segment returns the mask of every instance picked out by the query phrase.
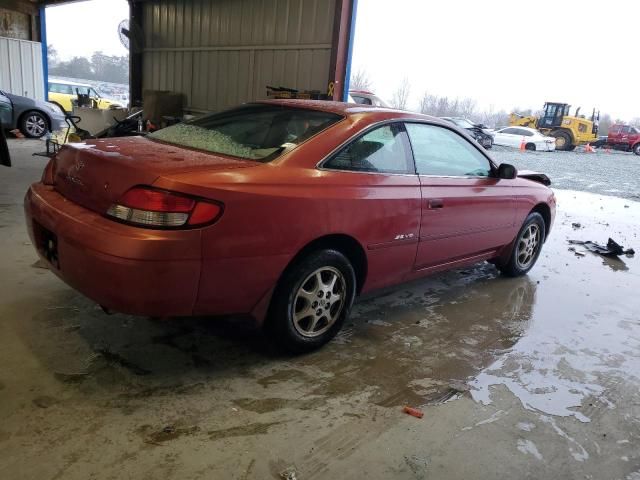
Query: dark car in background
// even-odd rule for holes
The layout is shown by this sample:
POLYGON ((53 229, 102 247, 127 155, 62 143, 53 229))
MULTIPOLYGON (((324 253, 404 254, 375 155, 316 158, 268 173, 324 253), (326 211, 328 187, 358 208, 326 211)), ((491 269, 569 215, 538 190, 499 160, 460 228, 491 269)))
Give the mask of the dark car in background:
POLYGON ((481 145, 486 149, 490 149, 493 145, 493 136, 483 130, 482 126, 475 124, 464 118, 460 117, 440 117, 444 120, 454 124, 459 127, 464 129, 481 145))
POLYGON ((26 136, 30 138, 39 138, 45 135, 49 131, 53 131, 66 128, 65 116, 59 107, 48 102, 29 98, 0 91, 0 128, 12 130, 17 128, 26 136))

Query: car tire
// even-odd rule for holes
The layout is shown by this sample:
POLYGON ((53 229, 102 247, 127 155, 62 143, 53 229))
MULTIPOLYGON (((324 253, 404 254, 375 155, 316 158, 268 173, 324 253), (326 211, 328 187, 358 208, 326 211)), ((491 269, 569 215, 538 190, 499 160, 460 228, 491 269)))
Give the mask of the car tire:
POLYGON ((33 110, 25 113, 21 116, 19 128, 24 135, 29 138, 42 138, 49 130, 49 119, 40 111, 33 110))
POLYGON ((288 352, 298 354, 313 351, 330 341, 337 333, 350 313, 356 290, 356 279, 354 270, 348 259, 338 251, 330 249, 316 251, 295 262, 286 270, 275 289, 269 310, 266 326, 267 333, 278 347, 288 352))
POLYGON ((528 215, 515 240, 508 261, 504 262, 496 262, 496 265, 503 274, 510 277, 516 277, 524 275, 534 266, 540 254, 542 246, 545 240, 546 231, 544 219, 538 212, 533 212, 528 215))
POLYGON ((639 143, 634 146, 633 147, 633 153, 636 155, 640 155, 640 143, 639 143))
POLYGON ((533 143, 528 143, 525 145, 525 149, 529 151, 536 151, 536 145, 533 143))

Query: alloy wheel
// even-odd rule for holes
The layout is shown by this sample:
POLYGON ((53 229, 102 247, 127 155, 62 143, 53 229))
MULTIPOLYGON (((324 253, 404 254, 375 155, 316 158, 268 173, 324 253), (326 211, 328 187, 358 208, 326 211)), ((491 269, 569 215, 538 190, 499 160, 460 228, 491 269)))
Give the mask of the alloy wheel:
POLYGON ((34 137, 40 137, 45 134, 46 128, 46 123, 43 117, 37 114, 33 114, 28 116, 25 122, 25 128, 28 134, 34 137))
POLYGON ((316 337, 330 329, 338 319, 343 309, 346 292, 346 282, 344 276, 338 269, 327 266, 318 269, 306 277, 296 293, 292 308, 292 315, 294 327, 299 334, 308 337, 316 337))
POLYGON ((531 264, 535 258, 541 242, 541 234, 539 226, 532 222, 525 230, 519 238, 516 259, 519 268, 526 270, 531 264))

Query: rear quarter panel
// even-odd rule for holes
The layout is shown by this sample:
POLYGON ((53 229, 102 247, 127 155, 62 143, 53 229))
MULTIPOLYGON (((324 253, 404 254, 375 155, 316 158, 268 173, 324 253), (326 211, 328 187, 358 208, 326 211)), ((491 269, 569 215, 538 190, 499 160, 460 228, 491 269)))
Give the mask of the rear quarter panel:
POLYGON ((393 175, 338 172, 316 169, 314 165, 350 135, 344 132, 339 138, 317 138, 303 148, 297 147, 288 158, 237 171, 196 173, 161 177, 153 184, 161 188, 186 192, 224 202, 224 213, 218 222, 202 230, 203 266, 196 314, 213 311, 223 298, 231 311, 222 313, 246 312, 271 290, 290 261, 307 244, 325 235, 340 234, 348 235, 360 243, 368 257, 368 273, 364 291, 402 281, 412 268, 415 258, 421 209, 421 196, 418 176, 412 175, 393 175), (406 235, 410 237, 396 240, 397 235, 406 235))

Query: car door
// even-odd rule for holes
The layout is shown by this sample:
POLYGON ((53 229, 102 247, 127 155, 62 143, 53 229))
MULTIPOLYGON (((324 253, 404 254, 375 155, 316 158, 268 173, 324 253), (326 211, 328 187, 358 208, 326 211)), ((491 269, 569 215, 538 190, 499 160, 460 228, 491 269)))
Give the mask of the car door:
POLYGON ((11 128, 13 125, 13 109, 12 105, 11 100, 0 91, 0 126, 3 128, 11 128))
POLYGON ((497 132, 494 141, 495 144, 505 146, 515 146, 516 139, 515 132, 515 128, 506 128, 497 132))
POLYGON ((620 138, 619 143, 624 144, 628 144, 629 142, 629 137, 631 129, 631 127, 627 126, 623 126, 620 131, 620 138))
POLYGON ((419 242, 415 266, 417 270, 429 269, 444 265, 489 255, 511 241, 515 219, 515 201, 512 190, 513 181, 493 177, 494 167, 479 147, 458 133, 443 126, 421 123, 407 123, 406 128, 411 144, 423 197, 419 242))
POLYGON ((509 128, 510 132, 509 137, 508 144, 510 147, 519 148, 523 140, 523 138, 526 143, 527 137, 532 135, 532 133, 526 130, 518 128, 509 128))
POLYGON ((49 83, 49 101, 55 103, 61 106, 64 110, 68 112, 72 111, 73 106, 72 105, 73 93, 71 85, 55 83, 51 82, 53 83, 49 83))
POLYGON ((402 123, 394 122, 375 127, 352 140, 322 163, 320 167, 328 194, 325 204, 327 217, 317 221, 328 221, 333 225, 327 228, 336 233, 348 232, 356 238, 367 251, 368 269, 366 290, 379 288, 402 281, 411 273, 414 265, 420 228, 422 195, 420 183, 416 174, 408 138, 402 123))
POLYGON ((615 144, 619 143, 621 125, 614 125, 609 128, 607 139, 607 143, 615 144))

